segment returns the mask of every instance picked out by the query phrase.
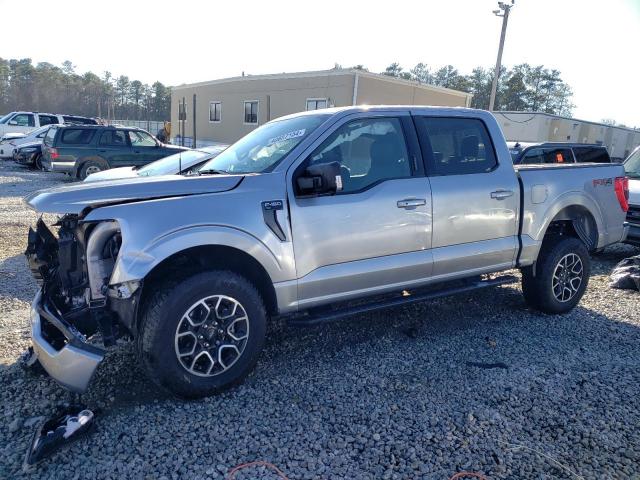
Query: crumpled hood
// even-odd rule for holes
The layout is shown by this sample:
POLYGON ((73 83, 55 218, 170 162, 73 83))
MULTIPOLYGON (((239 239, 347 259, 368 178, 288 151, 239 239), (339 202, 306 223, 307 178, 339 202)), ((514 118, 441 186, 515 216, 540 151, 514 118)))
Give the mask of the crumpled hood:
POLYGON ((38 212, 65 214, 80 214, 84 209, 127 202, 132 202, 160 198, 221 192, 231 190, 239 184, 244 177, 240 175, 217 175, 193 177, 185 177, 173 175, 168 176, 142 177, 87 183, 81 182, 66 186, 37 191, 24 198, 24 202, 30 207, 38 212))

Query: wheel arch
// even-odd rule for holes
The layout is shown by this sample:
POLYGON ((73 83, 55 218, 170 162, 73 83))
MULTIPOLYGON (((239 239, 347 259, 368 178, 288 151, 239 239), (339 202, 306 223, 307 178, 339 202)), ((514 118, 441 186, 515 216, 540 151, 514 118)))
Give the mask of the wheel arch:
POLYGON ((94 161, 103 165, 108 169, 110 169, 110 165, 108 161, 102 157, 94 155, 88 155, 90 156, 82 157, 78 158, 75 163, 74 174, 73 176, 76 178, 79 178, 80 172, 85 164, 89 161, 94 161))
MULTIPOLYGON (((145 302, 155 290, 158 284, 169 278, 176 280, 181 280, 200 272, 210 270, 230 270, 243 276, 254 285, 262 297, 268 313, 274 316, 278 311, 276 293, 270 275, 261 263, 248 253, 237 248, 225 245, 202 245, 190 247, 172 254, 160 262, 151 269, 144 279, 140 301, 141 308, 138 317, 143 313, 145 302)), ((136 318, 136 329, 139 324, 139 318, 136 318)))

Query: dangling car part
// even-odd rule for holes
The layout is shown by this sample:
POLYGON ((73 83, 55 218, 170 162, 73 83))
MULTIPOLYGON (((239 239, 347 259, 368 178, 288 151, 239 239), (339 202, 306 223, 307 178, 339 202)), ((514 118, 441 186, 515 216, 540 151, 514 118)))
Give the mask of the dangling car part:
POLYGON ((93 425, 94 419, 94 413, 84 406, 78 405, 71 405, 62 408, 48 420, 41 424, 35 432, 23 463, 25 469, 38 463, 87 434, 93 425))

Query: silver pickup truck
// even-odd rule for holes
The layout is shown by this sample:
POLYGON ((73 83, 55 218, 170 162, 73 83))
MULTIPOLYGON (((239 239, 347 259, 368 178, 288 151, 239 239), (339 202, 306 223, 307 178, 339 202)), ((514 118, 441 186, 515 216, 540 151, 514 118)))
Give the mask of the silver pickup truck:
POLYGON ((313 324, 379 308, 394 308, 409 303, 514 281, 514 275, 496 273, 519 267, 524 297, 528 306, 553 315, 570 311, 579 301, 589 282, 590 253, 624 239, 628 190, 622 165, 608 164, 536 165, 515 168, 498 123, 489 112, 468 109, 417 107, 348 107, 301 113, 274 120, 253 131, 204 166, 198 176, 167 176, 73 185, 37 192, 24 199, 35 211, 59 214, 58 222, 49 226, 41 219, 29 233, 27 255, 31 270, 43 286, 33 303, 31 322, 34 351, 45 370, 63 386, 84 392, 105 351, 87 338, 98 331, 106 348, 122 335, 135 339, 141 364, 155 382, 182 397, 205 397, 241 381, 254 367, 263 347, 268 319, 278 316, 299 324, 313 324))

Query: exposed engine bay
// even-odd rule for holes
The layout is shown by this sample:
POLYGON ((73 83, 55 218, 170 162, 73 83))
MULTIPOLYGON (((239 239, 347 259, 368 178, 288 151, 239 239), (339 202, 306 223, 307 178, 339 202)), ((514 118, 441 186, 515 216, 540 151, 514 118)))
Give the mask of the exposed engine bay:
MULTIPOLYGON (((110 309, 110 294, 118 298, 119 291, 109 291, 108 283, 117 258, 122 240, 117 222, 80 223, 77 215, 65 215, 52 225, 57 231, 57 238, 41 218, 34 229, 30 228, 26 253, 29 266, 35 278, 42 287, 42 297, 43 303, 63 326, 75 334, 81 334, 85 339, 99 331, 105 346, 113 345, 118 337, 128 332, 119 326, 119 315, 110 309)), ((55 321, 43 321, 42 332, 53 347, 59 349, 69 342, 69 338, 55 321)))

